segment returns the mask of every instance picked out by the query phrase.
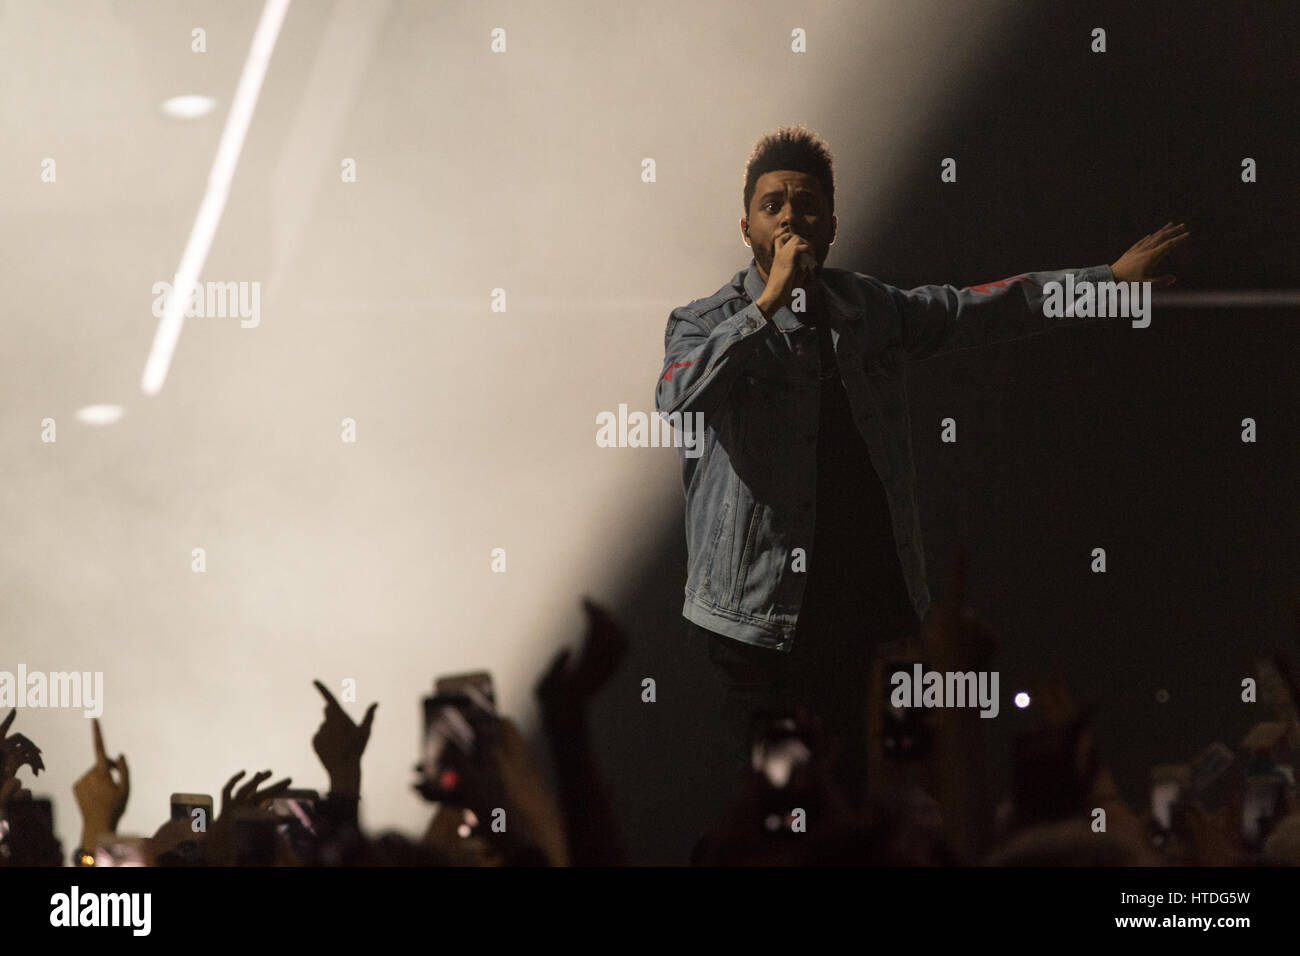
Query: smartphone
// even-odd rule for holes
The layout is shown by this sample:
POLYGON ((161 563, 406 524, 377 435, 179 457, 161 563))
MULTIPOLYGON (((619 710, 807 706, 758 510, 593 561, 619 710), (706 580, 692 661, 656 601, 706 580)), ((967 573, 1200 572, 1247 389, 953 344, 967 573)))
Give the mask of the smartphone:
POLYGON ((491 675, 487 670, 456 675, 446 675, 435 680, 434 695, 461 695, 467 697, 475 706, 489 714, 496 714, 496 699, 491 675))
POLYGON ((1150 788, 1150 806, 1152 817, 1158 830, 1168 834, 1173 828, 1175 810, 1186 793, 1191 774, 1189 765, 1175 764, 1173 765, 1158 765, 1152 768, 1149 776, 1150 788))
POLYGON ((123 837, 108 835, 99 842, 94 851, 95 867, 144 867, 149 865, 149 839, 141 837, 123 837))
POLYGON ((237 807, 230 811, 233 819, 233 836, 237 866, 272 866, 276 857, 276 838, 279 821, 269 810, 251 807, 237 807))
MULTIPOLYGON (((916 662, 895 660, 887 663, 883 672, 884 690, 882 702, 883 710, 882 730, 884 754, 888 757, 901 758, 911 758, 923 756, 930 747, 930 731, 923 709, 912 707, 894 707, 891 702, 891 675, 901 671, 911 675, 916 662)), ((922 663, 922 674, 928 670, 922 663)))
POLYGON ((310 832, 315 832, 315 821, 317 817, 317 807, 320 801, 319 792, 313 789, 292 789, 286 791, 280 796, 273 799, 270 810, 282 824, 295 824, 310 832))
POLYGON ((195 793, 173 793, 170 797, 170 819, 174 821, 183 820, 190 824, 192 832, 197 833, 206 832, 213 822, 213 799, 211 795, 195 793))
POLYGON ((813 757, 810 737, 794 712, 782 710, 755 712, 751 725, 751 767, 762 781, 759 810, 762 832, 770 834, 793 833, 793 809, 807 805, 808 789, 807 769, 813 757))
POLYGON ((467 789, 473 777, 484 769, 495 719, 494 712, 483 709, 483 697, 472 698, 464 694, 439 693, 423 700, 423 727, 420 769, 422 777, 419 788, 425 799, 435 802, 449 802, 464 806, 473 800, 467 789))
POLYGON ((464 775, 483 763, 485 747, 496 719, 496 698, 491 672, 476 671, 442 676, 434 681, 434 696, 424 700, 424 729, 421 767, 424 778, 422 790, 427 799, 441 802, 464 799, 464 775))
POLYGON ((283 835, 301 859, 306 849, 321 837, 318 813, 320 794, 314 789, 292 789, 273 799, 270 810, 277 822, 276 831, 283 835))

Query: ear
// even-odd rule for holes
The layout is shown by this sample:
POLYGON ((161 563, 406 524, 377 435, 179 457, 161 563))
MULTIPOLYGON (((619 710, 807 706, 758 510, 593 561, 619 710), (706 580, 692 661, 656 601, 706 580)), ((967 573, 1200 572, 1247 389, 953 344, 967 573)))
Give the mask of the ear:
POLYGON ((836 236, 837 228, 837 219, 833 214, 832 219, 832 234, 830 242, 833 246, 836 236))
POLYGON ((747 219, 742 217, 740 221, 740 225, 742 236, 742 240, 746 246, 752 248, 748 234, 748 224, 747 219))

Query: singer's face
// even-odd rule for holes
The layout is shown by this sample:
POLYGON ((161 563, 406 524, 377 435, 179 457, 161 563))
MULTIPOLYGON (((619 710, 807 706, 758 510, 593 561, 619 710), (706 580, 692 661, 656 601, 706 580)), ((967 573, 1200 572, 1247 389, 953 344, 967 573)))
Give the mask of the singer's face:
POLYGON ((819 181, 810 174, 791 171, 774 171, 762 174, 755 185, 748 217, 741 221, 742 235, 746 226, 756 262, 765 281, 769 275, 774 256, 776 238, 792 232, 812 244, 818 266, 824 264, 837 225, 819 181))

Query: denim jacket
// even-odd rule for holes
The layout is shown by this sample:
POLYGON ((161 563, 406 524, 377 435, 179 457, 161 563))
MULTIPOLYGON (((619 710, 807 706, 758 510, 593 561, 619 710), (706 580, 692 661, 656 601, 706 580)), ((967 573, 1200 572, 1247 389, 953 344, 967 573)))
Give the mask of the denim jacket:
MULTIPOLYGON (((809 567, 816 558, 814 530, 820 358, 817 333, 785 305, 766 319, 755 303, 766 287, 754 260, 714 294, 673 310, 666 325, 664 362, 655 392, 657 412, 676 422, 702 421, 704 433, 692 455, 680 443, 688 561, 683 617, 703 627, 749 644, 790 651, 809 567), (795 549, 803 549, 804 562, 796 562, 795 549)), ((947 352, 1016 339, 1088 319, 1044 317, 1044 283, 1066 281, 1066 271, 1037 272, 963 289, 937 284, 904 291, 857 272, 823 268, 820 275, 836 358, 854 418, 886 494, 903 579, 919 619, 924 619, 930 604, 917 503, 905 364, 947 352)), ((1072 270, 1076 281, 1113 282, 1109 266, 1072 270)))

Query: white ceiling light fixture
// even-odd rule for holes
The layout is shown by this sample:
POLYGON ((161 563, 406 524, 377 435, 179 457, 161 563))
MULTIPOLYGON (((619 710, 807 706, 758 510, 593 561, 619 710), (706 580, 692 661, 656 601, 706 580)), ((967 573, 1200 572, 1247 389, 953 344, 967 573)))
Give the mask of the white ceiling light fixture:
POLYGON ((186 94, 172 97, 164 101, 161 105, 162 112, 169 117, 185 120, 200 118, 212 112, 216 104, 216 100, 212 97, 196 94, 186 94))
POLYGON ((76 416, 78 420, 85 424, 98 426, 116 423, 124 413, 124 409, 121 405, 109 404, 96 404, 83 407, 77 411, 76 416))
POLYGON ((156 395, 164 384, 183 323, 185 305, 203 267, 224 210, 234 173, 290 0, 267 0, 253 38, 215 155, 202 201, 168 296, 164 313, 159 322, 142 378, 142 389, 146 395, 156 395))

